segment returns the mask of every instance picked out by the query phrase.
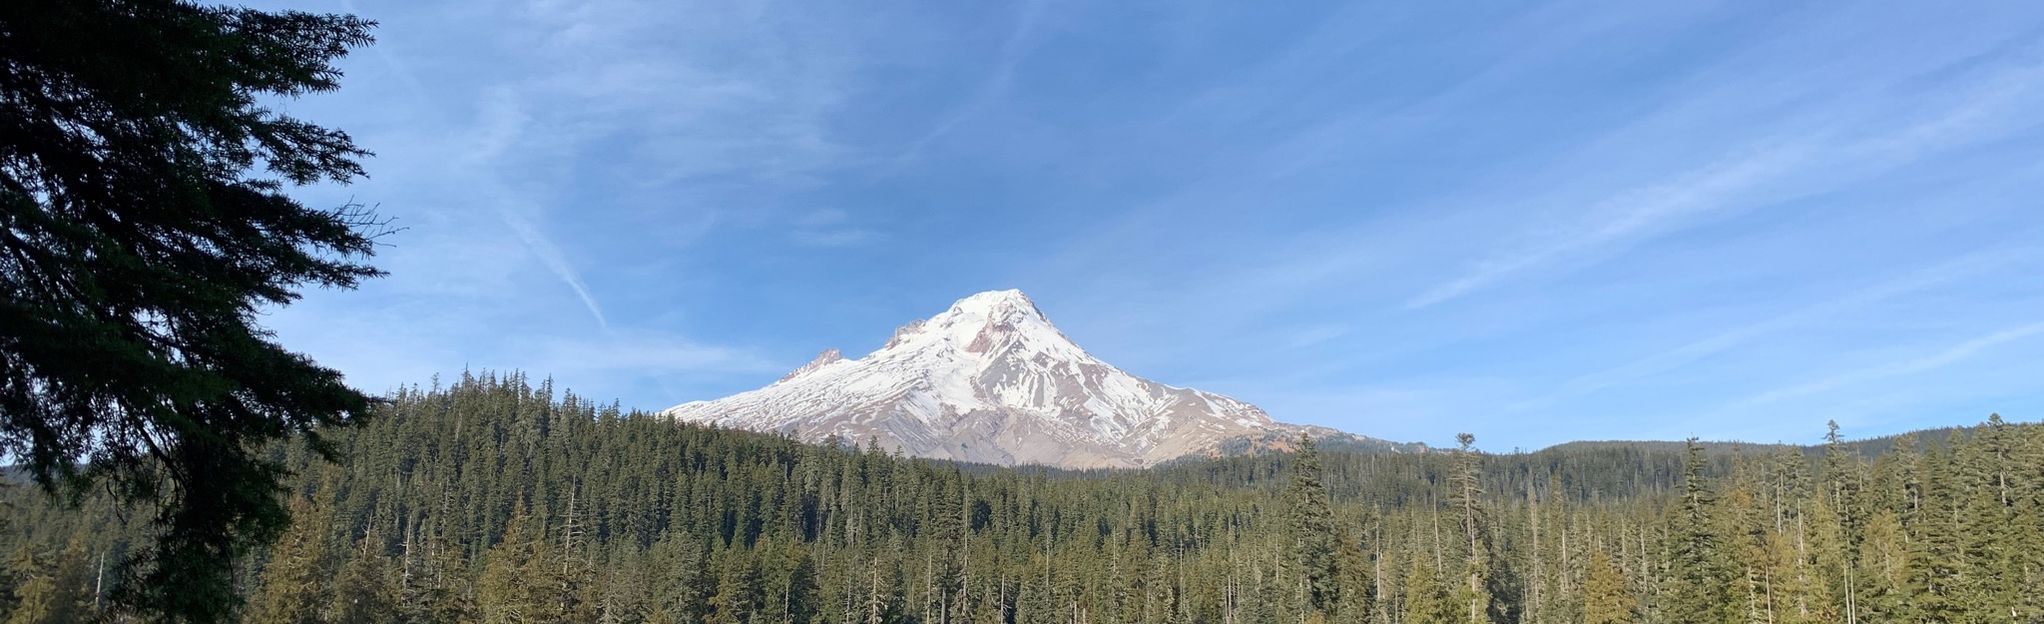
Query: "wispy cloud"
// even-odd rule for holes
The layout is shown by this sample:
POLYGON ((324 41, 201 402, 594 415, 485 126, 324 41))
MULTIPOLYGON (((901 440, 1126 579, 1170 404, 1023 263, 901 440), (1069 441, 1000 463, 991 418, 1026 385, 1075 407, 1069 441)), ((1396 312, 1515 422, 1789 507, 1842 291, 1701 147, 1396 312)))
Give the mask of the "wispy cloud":
POLYGON ((867 244, 883 239, 882 233, 853 223, 850 214, 845 210, 834 208, 826 208, 813 211, 792 220, 788 234, 789 239, 799 245, 811 247, 847 247, 867 244))
MULTIPOLYGON (((467 366, 524 369, 631 398, 637 385, 660 385, 656 401, 699 394, 704 380, 777 369, 746 341, 715 345, 675 321, 701 309, 703 297, 660 290, 661 306, 647 310, 648 288, 616 289, 620 273, 662 274, 664 287, 693 282, 669 271, 711 227, 781 227, 804 211, 776 206, 786 196, 809 188, 845 154, 826 125, 844 91, 843 77, 857 58, 827 15, 801 19, 761 13, 762 7, 613 0, 574 2, 499 0, 462 8, 340 0, 340 8, 384 22, 380 43, 361 54, 342 101, 357 93, 379 94, 321 120, 351 129, 375 128, 363 143, 379 153, 360 191, 389 206, 414 227, 378 260, 394 274, 351 296, 319 297, 279 314, 279 326, 312 353, 343 368, 352 382, 380 388, 467 366), (333 337, 337 317, 354 328, 344 340, 333 337), (385 89, 364 91, 362 78, 381 79, 385 89)), ((872 229, 844 220, 803 230, 812 240, 787 240, 784 244, 845 245, 878 238, 872 229)))
POLYGON ((2040 250, 2032 248, 1981 251, 1900 275, 1859 290, 1743 325, 1620 365, 1569 379, 1547 395, 1513 404, 1514 409, 1537 408, 1671 371, 1740 347, 1764 337, 1826 321, 1838 315, 1976 275, 2037 259, 2040 250))
POLYGON ((542 263, 551 272, 573 291, 600 327, 608 330, 609 324, 598 301, 591 293, 581 275, 554 242, 523 217, 504 209, 499 213, 504 222, 514 231, 525 245, 542 263))
POLYGON ((1575 222, 1552 224, 1531 243, 1488 257, 1406 301, 1407 310, 1422 309, 1462 297, 1536 269, 1560 264, 1592 262, 1618 249, 1699 225, 1710 217, 1747 211, 1803 195, 1829 191, 1940 151, 1994 137, 1994 131, 2022 121, 2011 117, 2027 113, 2026 101, 2040 72, 2036 66, 2015 66, 1960 90, 1966 95, 1928 120, 1873 119, 1864 123, 1867 128, 1854 133, 1831 121, 1815 122, 1813 131, 1756 142, 1742 152, 1649 186, 1624 191, 1585 210, 1587 217, 1575 222))
POLYGON ((1049 0, 1026 0, 1020 4, 1014 26, 1002 41, 993 68, 987 72, 987 76, 969 96, 905 148, 892 160, 893 166, 898 168, 915 159, 929 146, 953 132, 957 126, 977 115, 1009 94, 1017 66, 1024 58, 1028 49, 1027 45, 1049 0))
POLYGON ((1955 364, 1989 349, 2044 333, 2044 321, 2005 329, 1951 345, 1935 353, 1908 360, 1843 372, 1794 385, 1767 391, 1733 403, 1727 409, 1736 410, 1850 387, 1865 383, 1919 374, 1955 364))
POLYGON ((1325 343, 1331 340, 1347 335, 1352 332, 1353 328, 1345 324, 1326 323, 1297 328, 1287 333, 1286 342, 1294 348, 1303 348, 1325 343))
POLYGON ((1598 216, 1583 222, 1562 226, 1559 233, 1533 245, 1483 260, 1460 275, 1435 286, 1406 302, 1406 309, 1425 308, 1469 294, 1524 271, 1641 238, 1667 232, 1684 219, 1706 212, 1730 209, 1740 205, 1734 197, 1768 181, 1778 179, 1810 163, 1811 149, 1794 143, 1760 147, 1661 184, 1626 192, 1588 211, 1598 216))
MULTIPOLYGON (((2038 169, 2038 8, 2007 5, 1960 13, 1896 4, 1873 12, 1735 4, 1596 8, 1562 4, 1484 8, 1174 5, 1164 11, 1045 0, 978 8, 645 0, 483 0, 467 4, 335 0, 381 21, 382 44, 351 58, 348 88, 297 102, 378 152, 369 179, 342 193, 381 203, 413 228, 377 259, 393 276, 280 312, 280 333, 374 388, 468 365, 555 373, 562 384, 649 408, 746 389, 782 372, 774 360, 859 340, 990 282, 1023 285, 1070 334, 1106 359, 1161 380, 1235 393, 1280 417, 1402 438, 1442 440, 1462 427, 1500 448, 1582 435, 1650 435, 1641 413, 1713 406, 1839 367, 1831 353, 1879 351, 1927 361, 1954 342, 2027 323, 2044 292, 2001 263, 2036 265, 2038 169)), ((2039 405, 2034 383, 2000 365, 2044 340, 2033 335, 1986 347, 1936 373, 1940 388, 1861 380, 1768 405, 1828 410, 1878 396, 1888 413, 1951 408, 1960 395, 2039 405)), ((1761 417, 1721 412, 1710 428, 1770 432, 1761 417)))
POLYGON ((577 377, 587 378, 602 375, 627 375, 660 378, 673 375, 699 373, 762 373, 777 372, 789 366, 768 359, 750 349, 704 344, 670 332, 640 329, 609 331, 601 341, 582 338, 558 338, 546 341, 533 352, 521 354, 520 359, 545 363, 554 371, 572 373, 577 377))

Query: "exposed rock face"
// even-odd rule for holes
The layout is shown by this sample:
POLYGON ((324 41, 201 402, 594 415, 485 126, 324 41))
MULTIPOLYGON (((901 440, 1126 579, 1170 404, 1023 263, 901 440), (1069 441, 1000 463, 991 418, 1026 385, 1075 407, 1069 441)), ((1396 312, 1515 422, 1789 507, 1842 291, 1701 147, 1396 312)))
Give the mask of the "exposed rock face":
MULTIPOLYGON (((1072 468, 1141 467, 1184 456, 1258 447, 1309 428, 1277 423, 1257 407, 1222 395, 1157 383, 1131 375, 1091 356, 1059 332, 1021 291, 984 292, 962 299, 932 318, 902 326, 882 348, 862 358, 848 361, 834 348, 767 387, 716 400, 682 404, 662 412, 679 420, 752 430, 783 432, 811 442, 835 437, 860 444, 870 438, 911 455, 995 464, 1041 464, 1072 468)), ((1314 427, 1314 436, 1344 436, 1355 442, 1397 448, 1389 443, 1314 427)))

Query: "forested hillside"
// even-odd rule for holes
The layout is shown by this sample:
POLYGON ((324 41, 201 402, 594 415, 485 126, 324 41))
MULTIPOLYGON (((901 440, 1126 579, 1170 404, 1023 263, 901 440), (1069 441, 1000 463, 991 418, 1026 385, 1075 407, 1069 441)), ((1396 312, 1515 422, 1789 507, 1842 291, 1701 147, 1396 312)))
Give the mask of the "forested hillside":
MULTIPOLYGON (((1603 444, 1508 456, 1456 451, 1404 454, 1315 451, 1187 462, 1148 471, 1070 472, 961 466, 897 457, 868 448, 810 445, 772 436, 689 426, 564 396, 515 376, 466 378, 449 387, 400 392, 369 425, 332 434, 349 461, 326 465, 295 446, 275 449, 297 473, 286 496, 298 522, 265 556, 246 561, 240 574, 246 622, 1088 622, 1359 622, 1425 624, 1452 622, 2044 622, 2044 429, 1993 420, 1927 445, 1905 436, 1864 454, 1839 441, 1815 457, 1784 446, 1722 453, 1603 444)), ((31 486, 5 489, 0 615, 15 623, 97 618, 128 576, 123 555, 143 538, 148 514, 115 510, 104 496, 86 496, 75 509, 55 509, 31 486)))

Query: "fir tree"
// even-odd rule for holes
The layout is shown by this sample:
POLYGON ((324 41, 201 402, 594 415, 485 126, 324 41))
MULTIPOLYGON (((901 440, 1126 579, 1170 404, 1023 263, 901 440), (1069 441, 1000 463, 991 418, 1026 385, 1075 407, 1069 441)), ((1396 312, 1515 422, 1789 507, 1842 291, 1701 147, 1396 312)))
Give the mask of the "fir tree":
POLYGON ((763 602, 761 577, 757 562, 746 550, 728 549, 720 555, 722 571, 718 582, 716 594, 711 598, 712 616, 709 621, 718 624, 749 624, 759 620, 763 602))
POLYGON ((1588 624, 1629 624, 1635 621, 1635 603, 1623 573, 1602 550, 1592 552, 1587 563, 1583 591, 1583 623, 1588 624))
MULTIPOLYGON (((260 581, 246 612, 246 620, 252 624, 309 624, 322 621, 322 608, 327 606, 330 586, 330 547, 326 533, 325 509, 301 498, 293 498, 290 512, 298 519, 271 550, 260 576, 260 581)), ((330 496, 330 491, 323 490, 322 496, 330 496)))
POLYGON ((375 624, 397 620, 397 590, 385 555, 372 551, 371 538, 365 537, 356 543, 355 552, 340 569, 338 576, 333 581, 333 601, 324 621, 330 624, 375 624))
MULTIPOLYGON (((626 414, 510 376, 482 374, 440 389, 398 392, 380 419, 332 438, 357 460, 332 471, 299 447, 279 447, 280 461, 297 470, 288 498, 302 522, 270 551, 247 562, 248 622, 269 621, 256 610, 275 606, 279 621, 367 620, 400 601, 381 621, 602 623, 735 621, 834 624, 1260 622, 1461 622, 1470 619, 1465 581, 1476 567, 1492 621, 1555 624, 1589 621, 1713 622, 2026 622, 2033 599, 1999 585, 2036 576, 2026 542, 2041 534, 2032 516, 2044 426, 2006 423, 1999 440, 1982 427, 1924 434, 1947 448, 1920 455, 1907 440, 1836 443, 1861 494, 1854 505, 1835 504, 1834 463, 1810 465, 1822 448, 1753 454, 1637 445, 1561 448, 1529 454, 1387 454, 1333 450, 1192 460, 1142 471, 1055 473, 1030 469, 974 469, 626 414), (1306 463, 1327 499, 1336 603, 1318 610, 1306 603, 1298 518, 1313 489, 1294 489, 1306 463), (1972 515, 2001 512, 2006 527, 1987 527, 1972 515), (340 545, 340 535, 404 536, 340 545), (1851 525, 1860 527, 1856 555, 1846 556, 1851 525), (1856 469, 1861 452, 1875 455, 1872 471, 1856 469)), ((139 614, 92 611, 89 597, 123 584, 125 544, 147 539, 148 522, 122 523, 115 497, 87 496, 76 510, 17 504, 35 492, 0 487, 0 549, 35 553, 16 573, 0 576, 0 623, 17 603, 44 604, 48 588, 71 591, 88 618, 127 622, 139 614)))
POLYGON ((5 578, 11 585, 11 607, 0 611, 5 624, 58 624, 84 620, 89 612, 88 605, 83 603, 77 575, 66 570, 74 566, 63 557, 36 549, 24 542, 6 564, 5 578))
POLYGON ((1486 527, 1480 506, 1483 493, 1478 472, 1478 458, 1474 448, 1474 435, 1461 433, 1457 437, 1459 446, 1455 456, 1455 468, 1451 486, 1453 490, 1453 504, 1458 514, 1466 548, 1462 573, 1453 593, 1459 612, 1457 621, 1467 624, 1487 624, 1491 610, 1491 561, 1488 542, 1484 537, 1486 527))
POLYGON ((483 571, 479 580, 477 601, 482 621, 487 624, 518 624, 559 621, 566 618, 559 601, 557 567, 541 520, 529 515, 521 504, 514 512, 501 541, 485 554, 483 571))
POLYGON ((671 529, 652 548, 649 555, 652 578, 653 603, 657 610, 679 620, 699 620, 707 616, 710 596, 714 589, 714 577, 706 573, 708 561, 702 544, 681 530, 671 529))
POLYGON ((1289 510, 1292 546, 1290 556, 1293 567, 1291 574, 1298 582, 1301 607, 1307 611, 1324 613, 1336 607, 1340 602, 1337 566, 1341 540, 1333 524, 1332 512, 1324 483, 1318 452, 1311 438, 1303 433, 1299 439, 1291 481, 1286 494, 1289 510))
POLYGON ((1687 444, 1682 476, 1682 494, 1670 520, 1669 573, 1674 584, 1672 593, 1664 608, 1671 621, 1681 624, 1708 624, 1723 621, 1726 617, 1723 612, 1730 602, 1726 594, 1717 536, 1713 531, 1711 512, 1715 501, 1713 493, 1705 481, 1703 449, 1692 439, 1687 444))
POLYGON ((275 495, 284 471, 263 452, 268 444, 298 437, 322 452, 321 434, 367 415, 372 401, 344 384, 340 374, 284 349, 256 322, 262 309, 292 302, 305 287, 349 287, 380 272, 362 262, 383 225, 361 208, 313 209, 292 198, 287 187, 326 181, 345 183, 363 173, 357 161, 366 155, 346 134, 276 113, 272 101, 338 88, 336 62, 352 48, 369 44, 372 24, 359 18, 158 0, 6 2, 0 24, 0 115, 9 129, 0 139, 0 344, 0 454, 21 462, 43 487, 81 492, 102 478, 128 503, 155 503, 153 545, 129 571, 142 577, 121 597, 165 619, 225 622, 240 603, 232 577, 238 560, 282 533, 290 519, 275 495))
POLYGON ((1857 618, 1867 622, 1906 621, 1912 619, 1908 604, 1908 548, 1898 514, 1886 509, 1874 513, 1866 524, 1865 539, 1857 576, 1861 582, 1856 601, 1858 609, 1857 618))
POLYGON ((1422 552, 1415 550, 1405 580, 1401 624, 1448 624, 1459 620, 1459 610, 1442 584, 1438 573, 1422 552))

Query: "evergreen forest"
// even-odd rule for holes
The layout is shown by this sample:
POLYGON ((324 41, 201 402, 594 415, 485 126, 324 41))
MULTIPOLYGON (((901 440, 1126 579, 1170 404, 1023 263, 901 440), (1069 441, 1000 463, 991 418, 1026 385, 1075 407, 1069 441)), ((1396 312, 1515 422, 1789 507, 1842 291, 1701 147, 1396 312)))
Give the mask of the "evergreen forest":
MULTIPOLYGON (((1416 453, 1352 452, 1303 440, 1293 452, 1181 461, 1149 470, 1084 472, 960 465, 901 457, 856 440, 815 446, 780 436, 689 426, 577 397, 520 375, 481 375, 395 393, 367 423, 326 433, 341 461, 329 462, 297 443, 265 449, 293 471, 280 495, 295 520, 277 543, 237 564, 238 616, 248 623, 408 622, 1081 624, 1322 622, 1389 623, 2044 623, 2044 427, 1989 418, 1979 426, 1856 442, 1842 439, 1835 425, 1820 446, 1579 443, 1531 453, 1485 454, 1466 433, 1459 448, 1416 453)), ((123 508, 106 492, 48 496, 15 473, 0 496, 0 622, 132 621, 116 597, 153 571, 128 556, 149 542, 150 513, 123 508)))

